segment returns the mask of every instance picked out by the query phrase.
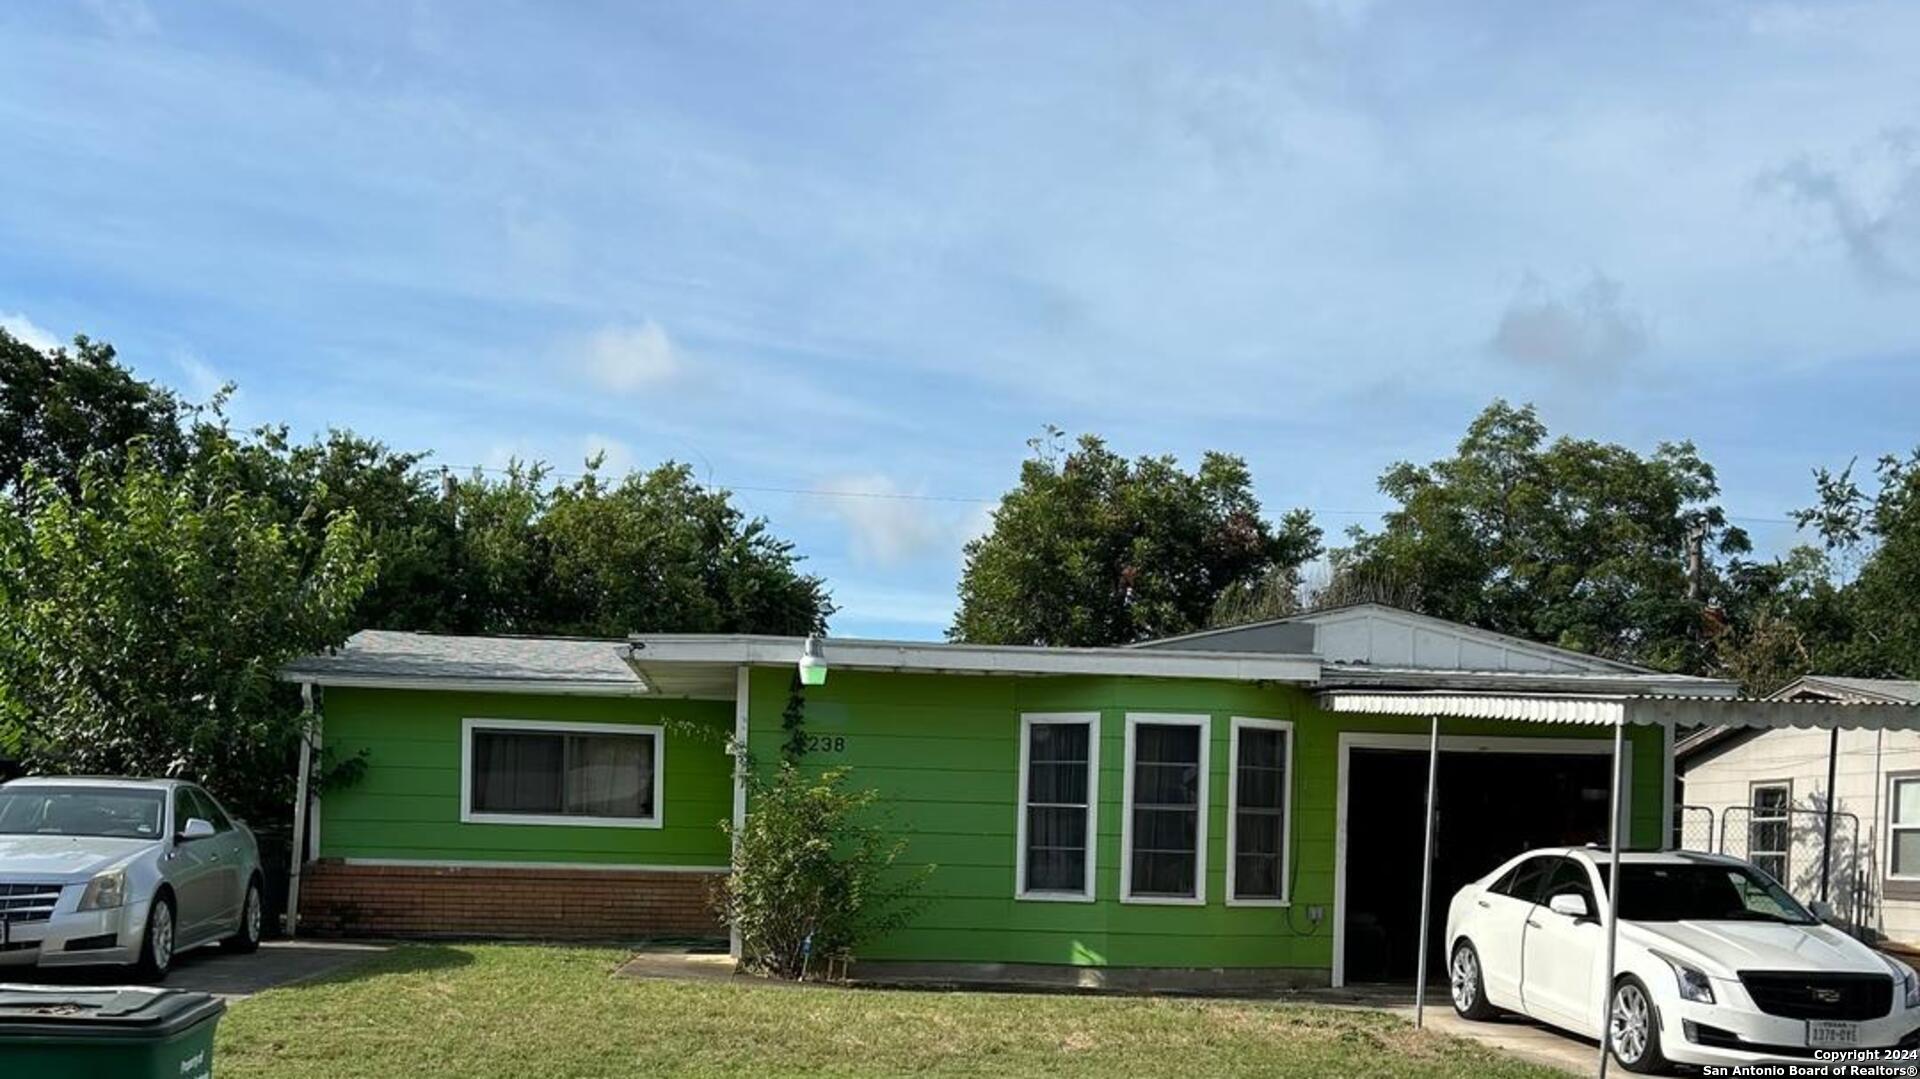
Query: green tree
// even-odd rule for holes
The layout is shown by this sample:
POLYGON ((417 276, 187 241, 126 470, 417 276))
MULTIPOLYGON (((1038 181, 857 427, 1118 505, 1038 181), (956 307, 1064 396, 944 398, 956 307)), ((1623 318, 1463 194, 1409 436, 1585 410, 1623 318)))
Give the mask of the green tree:
POLYGON ((1257 608, 1259 597, 1296 583, 1299 567, 1319 554, 1321 533, 1304 509, 1287 513, 1277 529, 1262 517, 1246 464, 1237 457, 1207 452, 1196 472, 1185 472, 1170 455, 1125 460, 1093 435, 1085 435, 1067 452, 1061 432, 1050 428, 1046 437, 1033 440, 1017 486, 1001 498, 990 533, 967 544, 958 611, 948 637, 968 642, 1070 646, 1117 645, 1205 627, 1218 604, 1257 608))
POLYGON ((1821 673, 1867 677, 1920 678, 1920 563, 1920 449, 1905 457, 1885 456, 1876 463, 1877 488, 1870 496, 1853 480, 1851 465, 1837 474, 1821 468, 1815 471, 1817 505, 1794 515, 1803 528, 1812 528, 1824 541, 1827 551, 1858 568, 1848 580, 1799 604, 1794 611, 1795 622, 1811 653, 1810 668, 1821 673))
POLYGON ((177 468, 185 455, 182 421, 190 410, 171 391, 139 379, 117 361, 113 347, 77 336, 73 346, 43 352, 0 329, 0 495, 21 493, 26 470, 31 465, 40 476, 77 492, 82 462, 95 453, 117 454, 139 438, 150 456, 177 468))
POLYGON ((181 472, 161 468, 137 442, 126 465, 97 453, 79 466, 76 492, 28 466, 20 505, 0 516, 0 742, 37 772, 183 776, 203 782, 243 815, 276 820, 290 799, 291 765, 301 723, 297 698, 276 676, 285 660, 341 643, 349 631, 348 618, 372 576, 363 531, 349 514, 326 522, 318 548, 309 552, 270 499, 240 483, 243 471, 233 455, 204 458, 181 472))
POLYGON ((763 518, 749 518, 733 505, 728 492, 699 486, 689 466, 671 462, 644 473, 633 472, 613 484, 601 479, 597 457, 580 480, 552 490, 537 523, 537 536, 551 556, 545 631, 591 635, 623 635, 637 630, 801 635, 823 631, 833 608, 821 578, 800 573, 791 542, 772 536, 763 518))
POLYGON ((1426 465, 1398 462, 1383 473, 1378 488, 1398 503, 1378 532, 1354 529, 1351 547, 1335 554, 1336 571, 1363 580, 1412 583, 1414 607, 1424 613, 1660 669, 1699 672, 1712 668, 1715 629, 1704 615, 1725 588, 1725 559, 1751 549, 1745 533, 1726 524, 1714 471, 1689 442, 1662 443, 1646 458, 1618 445, 1563 437, 1551 440, 1532 406, 1516 408, 1497 400, 1472 422, 1455 455, 1426 465), (1695 533, 1702 551, 1699 579, 1690 581, 1689 547, 1695 533))

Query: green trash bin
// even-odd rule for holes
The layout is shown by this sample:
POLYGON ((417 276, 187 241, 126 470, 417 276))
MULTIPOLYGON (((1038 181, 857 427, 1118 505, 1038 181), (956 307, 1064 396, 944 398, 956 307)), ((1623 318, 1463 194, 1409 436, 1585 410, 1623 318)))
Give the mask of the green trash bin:
POLYGON ((226 1005, 208 993, 139 987, 87 987, 0 985, 0 1076, 15 1079, 206 1079, 212 1075, 214 1032, 226 1005))

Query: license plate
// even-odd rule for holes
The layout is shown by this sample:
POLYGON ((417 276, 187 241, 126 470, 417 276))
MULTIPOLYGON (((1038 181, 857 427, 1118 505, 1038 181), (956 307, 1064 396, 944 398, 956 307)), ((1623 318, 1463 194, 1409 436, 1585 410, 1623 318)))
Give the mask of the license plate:
POLYGON ((1853 1047, 1858 1044, 1858 1025, 1854 1023, 1826 1020, 1809 1020, 1807 1024, 1807 1044, 1809 1048, 1842 1048, 1853 1047))

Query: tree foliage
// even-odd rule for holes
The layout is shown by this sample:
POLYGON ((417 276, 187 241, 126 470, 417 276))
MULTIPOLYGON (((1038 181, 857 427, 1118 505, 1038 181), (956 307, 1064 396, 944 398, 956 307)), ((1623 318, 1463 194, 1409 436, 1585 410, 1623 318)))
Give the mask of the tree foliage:
POLYGON ((287 527, 272 500, 243 485, 233 456, 208 457, 179 472, 160 467, 137 442, 126 466, 98 452, 79 466, 76 492, 27 467, 19 510, 0 516, 0 742, 37 772, 182 776, 201 781, 244 815, 271 817, 290 797, 292 753, 301 727, 297 697, 276 676, 284 661, 337 644, 347 635, 350 615, 372 577, 364 531, 350 513, 331 517, 312 540, 287 527))
POLYGON ((286 801, 298 705, 273 674, 287 658, 324 649, 363 627, 478 633, 557 633, 618 636, 637 631, 804 633, 822 631, 833 608, 821 578, 802 573, 792 546, 675 463, 613 479, 590 461, 586 476, 560 483, 543 464, 513 465, 503 477, 451 476, 430 467, 428 454, 398 450, 346 430, 299 442, 282 426, 235 433, 222 411, 227 390, 198 405, 131 374, 108 346, 84 340, 44 353, 0 331, 0 664, 0 757, 18 752, 33 769, 192 775, 256 815, 286 801))
POLYGON ((1424 465, 1398 462, 1381 475, 1379 489, 1398 503, 1378 532, 1353 531, 1351 547, 1336 555, 1336 572, 1364 580, 1412 583, 1416 608, 1426 613, 1569 648, 1672 670, 1702 671, 1711 665, 1713 632, 1704 614, 1726 585, 1725 569, 1751 546, 1714 501, 1719 492, 1715 474, 1690 442, 1662 443, 1646 458, 1618 445, 1564 437, 1552 440, 1533 409, 1496 401, 1473 421, 1453 456, 1424 465), (1689 595, 1689 532, 1698 529, 1705 557, 1698 594, 1689 595))
POLYGON ((1095 436, 1083 435, 1069 452, 1059 431, 1050 429, 1046 437, 1033 440, 1017 486, 1000 500, 990 533, 966 545, 959 609, 948 637, 969 642, 1069 646, 1115 645, 1203 628, 1223 598, 1272 590, 1274 580, 1297 581, 1298 568, 1318 554, 1321 533, 1304 510, 1287 513, 1277 528, 1262 517, 1246 464, 1238 457, 1208 452, 1196 472, 1183 471, 1172 456, 1120 457, 1095 436))
POLYGON ((134 377, 117 359, 112 346, 78 337, 72 347, 43 352, 0 329, 0 495, 22 493, 25 472, 31 465, 40 477, 77 492, 82 464, 94 453, 118 454, 139 439, 150 458, 178 466, 184 455, 183 419, 188 410, 173 392, 134 377))

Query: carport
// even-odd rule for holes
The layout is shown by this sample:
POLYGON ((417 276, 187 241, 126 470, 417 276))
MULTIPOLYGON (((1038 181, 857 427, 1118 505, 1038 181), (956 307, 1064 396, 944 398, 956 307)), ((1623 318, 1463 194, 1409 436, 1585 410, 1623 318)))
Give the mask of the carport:
MULTIPOLYGON (((1422 1026, 1434 897, 1435 843, 1441 760, 1448 747, 1442 730, 1447 719, 1612 728, 1606 847, 1613 859, 1611 876, 1617 892, 1628 757, 1624 752, 1628 726, 1661 727, 1666 800, 1662 847, 1671 846, 1672 743, 1674 729, 1698 727, 1920 729, 1920 706, 1871 702, 1798 701, 1653 695, 1563 695, 1516 692, 1479 693, 1329 689, 1319 694, 1322 707, 1333 713, 1426 717, 1430 725, 1427 747, 1419 929, 1414 1017, 1416 1026, 1422 1026)), ((1595 990, 1603 1027, 1595 1074, 1604 1077, 1609 1069, 1608 1039, 1604 1035, 1607 1000, 1614 977, 1617 942, 1616 900, 1607 902, 1605 976, 1595 990)))

